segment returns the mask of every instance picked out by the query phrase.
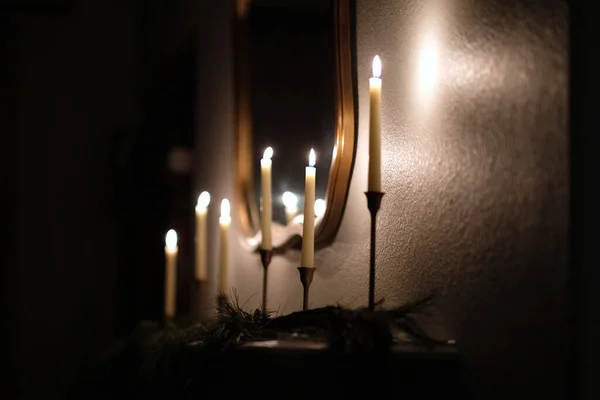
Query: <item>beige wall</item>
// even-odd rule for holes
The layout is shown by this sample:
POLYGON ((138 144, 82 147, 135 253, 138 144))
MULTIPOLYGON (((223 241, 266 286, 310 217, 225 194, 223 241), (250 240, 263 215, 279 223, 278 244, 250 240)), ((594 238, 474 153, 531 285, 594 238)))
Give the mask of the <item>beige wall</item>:
MULTIPOLYGON (((357 0, 359 114, 358 152, 346 213, 334 245, 316 253, 317 272, 311 290, 312 307, 335 303, 361 307, 367 301, 368 253, 368 215, 363 192, 366 186, 368 119, 368 81, 372 57, 378 53, 383 61, 383 186, 386 193, 380 213, 377 294, 391 307, 438 289, 442 295, 437 301, 436 314, 429 322, 440 336, 457 339, 476 388, 486 385, 485 398, 504 395, 515 386, 499 383, 523 383, 522 394, 532 387, 541 395, 562 393, 566 380, 562 377, 566 338, 567 227, 568 187, 567 164, 567 9, 564 1, 436 0, 427 1, 357 0)), ((201 42, 199 56, 203 65, 199 85, 197 191, 210 190, 215 201, 210 216, 215 232, 219 198, 233 195, 232 156, 233 112, 231 70, 230 0, 214 7, 201 28, 201 42)), ((276 257, 270 269, 269 307, 287 313, 301 308, 301 288, 298 278, 298 252, 276 257)), ((248 307, 258 307, 262 280, 258 257, 245 251, 239 243, 242 239, 234 232, 232 284, 248 307)))

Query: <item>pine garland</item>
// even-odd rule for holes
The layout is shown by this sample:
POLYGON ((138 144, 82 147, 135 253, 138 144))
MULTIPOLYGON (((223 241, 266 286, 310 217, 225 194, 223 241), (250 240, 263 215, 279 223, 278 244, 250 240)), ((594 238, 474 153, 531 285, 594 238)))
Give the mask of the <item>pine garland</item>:
POLYGON ((419 325, 416 318, 417 314, 426 314, 426 308, 431 302, 432 296, 389 310, 378 309, 374 311, 366 309, 353 310, 337 306, 330 306, 273 317, 271 313, 258 309, 247 311, 241 307, 237 297, 230 301, 220 295, 217 304, 217 318, 207 323, 180 328, 172 324, 163 326, 143 324, 127 338, 116 343, 105 353, 93 359, 84 369, 74 388, 75 397, 91 393, 109 393, 118 387, 118 392, 138 393, 147 392, 158 382, 168 381, 172 385, 185 385, 186 363, 198 362, 198 357, 213 357, 221 353, 231 351, 246 342, 274 339, 289 339, 319 341, 327 343, 329 351, 340 352, 384 352, 389 350, 398 332, 408 335, 411 341, 427 346, 442 343, 427 334, 419 325))

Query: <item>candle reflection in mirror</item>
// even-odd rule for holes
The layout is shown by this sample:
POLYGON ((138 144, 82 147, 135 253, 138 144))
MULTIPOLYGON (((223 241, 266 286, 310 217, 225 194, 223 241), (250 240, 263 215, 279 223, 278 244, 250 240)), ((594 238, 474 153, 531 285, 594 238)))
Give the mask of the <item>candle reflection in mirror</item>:
POLYGON ((305 194, 304 209, 303 232, 301 265, 301 267, 314 268, 314 221, 315 211, 314 213, 315 193, 316 170, 315 166, 316 162, 316 155, 314 149, 311 149, 309 155, 309 163, 305 170, 305 194))
POLYGON ((296 195, 289 191, 285 191, 282 195, 281 199, 285 209, 286 216, 286 220, 287 224, 291 223, 298 212, 298 199, 296 195))
POLYGON ((324 200, 322 199, 316 199, 315 202, 314 207, 315 215, 318 219, 324 216, 326 209, 326 204, 324 200))
POLYGON ((261 249, 268 250, 272 249, 272 240, 271 236, 272 222, 272 177, 271 177, 273 149, 269 146, 264 152, 263 157, 260 161, 261 165, 261 235, 262 233, 261 249))

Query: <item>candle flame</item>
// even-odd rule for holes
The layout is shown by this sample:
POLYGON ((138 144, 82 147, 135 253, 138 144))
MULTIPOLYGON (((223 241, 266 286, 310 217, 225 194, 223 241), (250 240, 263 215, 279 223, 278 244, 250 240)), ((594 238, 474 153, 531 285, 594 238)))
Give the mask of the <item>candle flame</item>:
POLYGON ((381 76, 382 70, 382 66, 381 61, 378 55, 376 55, 373 60, 372 67, 373 73, 373 77, 378 78, 381 76))
POLYGON ((209 192, 205 191, 204 191, 198 196, 197 207, 199 209, 206 209, 208 206, 210 202, 210 196, 209 192))
POLYGON ((297 208, 298 200, 297 196, 294 193, 287 191, 282 194, 282 201, 286 209, 292 210, 296 210, 297 208))
POLYGON ((272 147, 267 147, 265 150, 263 155, 263 159, 271 159, 273 155, 273 151, 272 147))
POLYGON ((316 163, 316 155, 314 149, 311 149, 309 155, 309 165, 310 167, 314 167, 316 163))
POLYGON ((222 200, 221 205, 221 217, 224 218, 229 218, 230 216, 230 204, 229 200, 225 198, 225 199, 222 200))
POLYGON ((176 231, 172 229, 171 229, 167 232, 166 237, 166 246, 168 250, 172 251, 176 250, 177 246, 177 243, 178 239, 176 231))
POLYGON ((324 200, 322 199, 316 199, 314 205, 314 210, 316 217, 320 218, 321 217, 325 214, 326 208, 326 204, 324 200))

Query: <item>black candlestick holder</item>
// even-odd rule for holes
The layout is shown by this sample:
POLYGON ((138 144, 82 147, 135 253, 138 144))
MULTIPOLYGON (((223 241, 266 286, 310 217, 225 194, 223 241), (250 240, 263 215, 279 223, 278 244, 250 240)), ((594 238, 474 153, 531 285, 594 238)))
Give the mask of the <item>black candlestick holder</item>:
POLYGON ((306 311, 308 309, 309 293, 310 284, 312 283, 313 277, 315 271, 314 267, 302 267, 298 267, 300 275, 300 279, 304 289, 303 294, 303 311, 306 311))
POLYGON ((263 284, 262 301, 262 305, 263 311, 267 311, 267 299, 268 277, 268 267, 271 261, 273 253, 273 249, 259 249, 260 257, 263 268, 263 284))
POLYGON ((373 311, 375 303, 375 281, 376 237, 376 217, 381 205, 381 201, 384 194, 383 192, 371 191, 367 191, 365 194, 367 198, 367 203, 371 218, 370 243, 370 257, 369 280, 369 293, 368 304, 369 310, 373 311))

